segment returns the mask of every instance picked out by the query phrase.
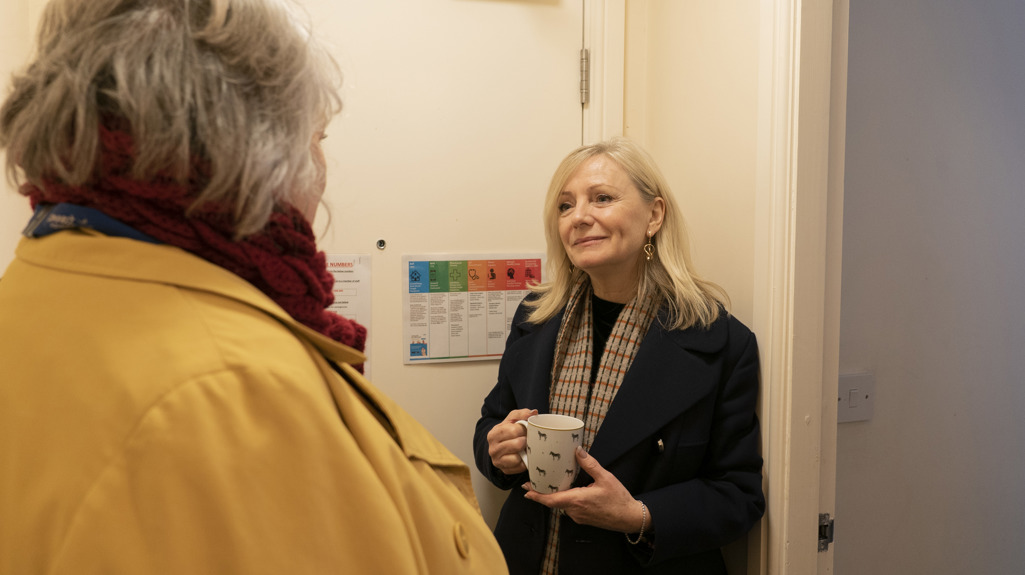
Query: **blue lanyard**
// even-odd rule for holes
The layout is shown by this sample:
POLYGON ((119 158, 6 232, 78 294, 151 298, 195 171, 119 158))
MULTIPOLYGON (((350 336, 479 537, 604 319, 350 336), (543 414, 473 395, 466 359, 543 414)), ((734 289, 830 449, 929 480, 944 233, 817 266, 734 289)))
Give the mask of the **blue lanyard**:
POLYGON ((163 243, 156 239, 133 228, 97 210, 90 208, 67 203, 39 204, 28 224, 22 233, 27 237, 32 238, 42 237, 65 229, 82 228, 93 229, 109 236, 125 237, 150 243, 158 244, 163 243))

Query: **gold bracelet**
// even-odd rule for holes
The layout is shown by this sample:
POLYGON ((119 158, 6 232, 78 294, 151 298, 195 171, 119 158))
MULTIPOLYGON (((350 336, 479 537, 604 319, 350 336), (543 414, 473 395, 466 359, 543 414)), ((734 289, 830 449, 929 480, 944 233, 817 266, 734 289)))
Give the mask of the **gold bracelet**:
POLYGON ((624 533, 625 538, 631 545, 635 545, 639 543, 643 538, 646 524, 647 516, 647 508, 643 501, 640 501, 642 509, 642 521, 639 533, 636 540, 631 540, 629 534, 624 533))

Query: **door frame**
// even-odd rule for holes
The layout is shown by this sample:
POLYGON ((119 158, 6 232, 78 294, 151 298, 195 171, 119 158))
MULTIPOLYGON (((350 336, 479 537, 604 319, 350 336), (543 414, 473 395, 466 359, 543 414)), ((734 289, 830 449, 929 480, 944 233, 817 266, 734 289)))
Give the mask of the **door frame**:
POLYGON ((757 219, 760 250, 756 282, 765 287, 755 307, 756 323, 764 327, 769 341, 763 345, 763 384, 768 393, 762 412, 768 423, 764 440, 768 504, 761 573, 832 573, 833 548, 818 552, 818 521, 820 512, 835 516, 836 420, 842 220, 848 8, 847 0, 812 1, 780 0, 763 4, 762 76, 760 165, 757 219))
POLYGON ((624 132, 626 25, 626 0, 582 0, 584 17, 583 28, 583 48, 588 50, 590 55, 590 101, 582 106, 582 144, 594 143, 624 132))

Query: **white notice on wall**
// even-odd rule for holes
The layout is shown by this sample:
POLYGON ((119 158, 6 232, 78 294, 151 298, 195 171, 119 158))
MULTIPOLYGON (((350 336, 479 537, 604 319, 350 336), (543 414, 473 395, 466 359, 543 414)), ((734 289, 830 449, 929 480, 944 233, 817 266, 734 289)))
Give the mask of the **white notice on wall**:
POLYGON ((406 364, 494 359, 501 358, 514 314, 519 304, 529 291, 529 286, 541 282, 543 265, 541 254, 495 255, 474 255, 437 254, 417 256, 403 256, 405 283, 403 291, 404 351, 406 364))
POLYGON ((369 331, 371 320, 371 257, 367 254, 326 254, 327 265, 334 278, 334 303, 327 309, 365 326, 369 331))

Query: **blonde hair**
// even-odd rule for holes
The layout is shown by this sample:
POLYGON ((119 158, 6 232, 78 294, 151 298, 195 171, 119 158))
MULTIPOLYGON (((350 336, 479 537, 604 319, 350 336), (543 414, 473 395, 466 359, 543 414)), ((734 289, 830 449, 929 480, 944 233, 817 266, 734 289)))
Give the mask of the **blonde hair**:
POLYGON ((98 160, 100 122, 109 116, 127 122, 138 150, 131 176, 143 181, 165 173, 184 183, 196 175, 193 161, 200 159, 208 168, 191 209, 211 201, 232 206, 237 238, 262 230, 275 208, 286 202, 301 205, 310 198, 323 169, 312 158, 311 141, 341 106, 337 65, 315 40, 289 0, 51 0, 43 14, 35 57, 26 69, 14 76, 12 91, 0 110, 0 147, 7 148, 7 176, 17 183, 19 168, 28 180, 40 186, 44 177, 79 186, 95 176, 98 160))
POLYGON ((549 281, 532 289, 537 298, 528 301, 534 308, 528 319, 531 323, 542 323, 554 317, 568 302, 572 288, 585 272, 572 265, 559 234, 559 197, 569 179, 581 164, 595 156, 604 155, 616 162, 626 172, 644 200, 650 203, 660 197, 665 204, 665 213, 661 229, 652 238, 656 254, 651 261, 640 260, 641 268, 637 294, 642 297, 659 296, 669 313, 664 325, 669 329, 683 329, 693 326, 708 327, 719 317, 722 309, 728 307, 729 298, 721 287, 698 276, 693 269, 686 226, 683 216, 663 176, 651 156, 641 147, 627 138, 616 137, 609 140, 578 148, 572 152, 559 164, 552 178, 544 204, 544 215, 549 281))

